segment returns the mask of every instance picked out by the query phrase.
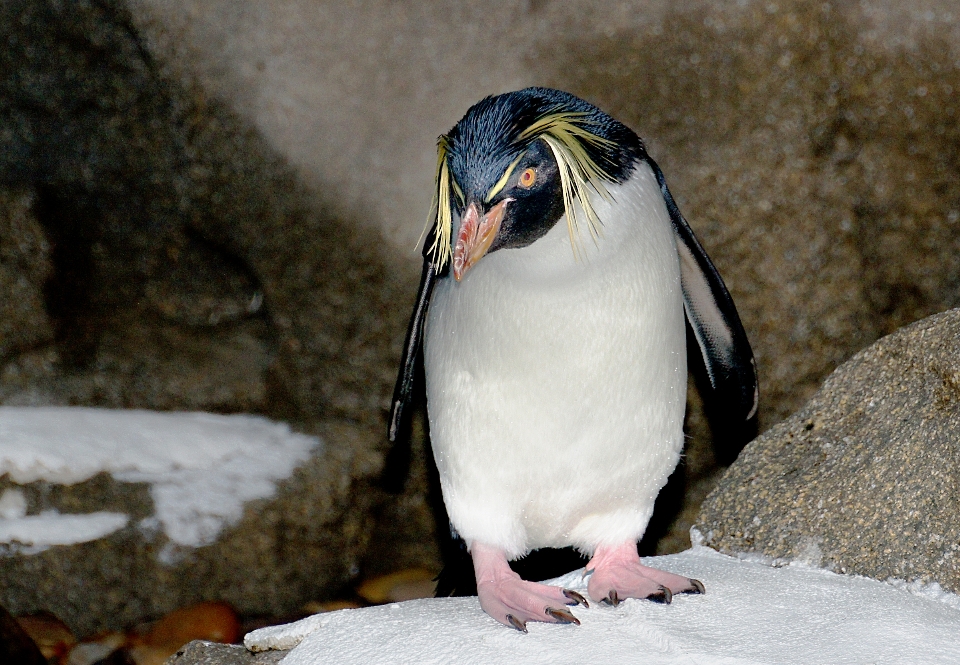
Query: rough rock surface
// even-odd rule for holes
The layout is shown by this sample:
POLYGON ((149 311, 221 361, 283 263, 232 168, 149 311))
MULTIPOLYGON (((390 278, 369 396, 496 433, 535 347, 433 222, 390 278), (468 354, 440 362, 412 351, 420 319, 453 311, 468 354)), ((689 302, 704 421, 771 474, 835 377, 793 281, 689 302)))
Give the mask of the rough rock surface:
MULTIPOLYGON (((329 204, 385 230, 412 268, 418 257, 412 250, 430 197, 435 135, 448 129, 478 97, 537 83, 564 88, 595 102, 639 131, 664 169, 675 196, 730 286, 757 356, 762 393, 761 430, 788 416, 807 401, 830 371, 863 346, 909 322, 960 304, 960 171, 957 167, 960 33, 952 0, 807 3, 794 0, 737 2, 531 2, 523 0, 477 5, 440 1, 416 5, 355 1, 321 5, 305 0, 272 3, 270 12, 245 11, 229 0, 168 2, 137 0, 131 6, 151 48, 185 78, 199 82, 257 128, 318 192, 337 192, 329 204), (497 34, 497 49, 489 48, 489 35, 497 34)), ((694 413, 686 476, 688 517, 715 476, 705 427, 694 413)), ((672 540, 684 541, 688 518, 672 540)))
POLYGON ((165 665, 276 665, 287 655, 289 651, 267 651, 254 654, 241 645, 223 644, 201 641, 194 641, 187 644, 175 654, 166 660, 165 665))
POLYGON ((0 193, 0 294, 4 294, 0 302, 0 360, 50 341, 53 333, 42 296, 42 287, 50 272, 49 247, 44 233, 31 212, 31 198, 29 194, 5 191, 0 193))
POLYGON ((957 167, 960 87, 960 29, 953 0, 808 3, 796 0, 747 0, 735 3, 646 1, 635 2, 503 0, 483 5, 441 0, 413 5, 352 0, 336 3, 289 0, 271 3, 269 12, 247 10, 232 0, 137 0, 130 5, 150 47, 187 79, 199 81, 257 128, 298 170, 332 204, 384 230, 412 269, 418 257, 413 249, 429 203, 435 158, 434 143, 481 96, 535 84, 558 86, 589 99, 638 130, 662 167, 683 210, 729 284, 757 353, 766 427, 800 408, 830 371, 857 350, 906 323, 960 304, 960 171, 957 167))
MULTIPOLYGON (((377 494, 370 488, 383 462, 382 406, 390 389, 406 312, 393 306, 401 292, 377 232, 333 217, 307 192, 284 161, 230 111, 197 88, 170 82, 142 43, 123 2, 51 2, 16 0, 0 8, 0 146, 0 402, 21 405, 42 404, 262 413, 324 439, 323 451, 280 485, 275 499, 249 503, 243 519, 212 545, 159 558, 165 543, 133 527, 96 542, 0 557, 0 601, 17 613, 46 609, 58 613, 79 636, 105 628, 122 628, 203 599, 227 600, 244 613, 287 615, 309 600, 331 596, 357 576, 376 515, 377 494)), ((86 512, 111 508, 139 517, 150 514, 144 489, 103 476, 73 487, 31 485, 22 489, 40 502, 32 508, 86 512)), ((409 547, 428 566, 436 555, 421 526, 419 541, 409 547)))
POLYGON ((910 581, 934 582, 955 593, 960 592, 960 459, 960 308, 912 324, 870 346, 836 370, 807 406, 748 445, 705 502, 697 522, 705 544, 727 553, 757 553, 776 559, 801 560, 839 572, 854 573, 884 580, 890 577, 910 581))
MULTIPOLYGON (((123 512, 131 517, 130 525, 98 540, 66 546, 56 546, 34 554, 18 553, 17 546, 0 545, 0 575, 3 603, 14 615, 47 609, 66 622, 75 634, 85 636, 106 629, 119 630, 204 600, 224 600, 246 615, 294 616, 307 599, 325 597, 345 586, 356 576, 369 536, 373 494, 356 487, 350 479, 365 477, 378 461, 356 456, 346 446, 312 458, 279 484, 274 497, 247 502, 241 520, 223 530, 214 543, 194 548, 175 544, 150 520, 155 508, 145 484, 120 482, 104 472, 85 482, 67 486, 40 481, 18 486, 8 480, 0 480, 0 492, 15 486, 25 494, 31 515, 50 509, 65 514, 107 510, 123 512)), ((346 441, 355 433, 331 430, 321 433, 324 440, 346 441)))

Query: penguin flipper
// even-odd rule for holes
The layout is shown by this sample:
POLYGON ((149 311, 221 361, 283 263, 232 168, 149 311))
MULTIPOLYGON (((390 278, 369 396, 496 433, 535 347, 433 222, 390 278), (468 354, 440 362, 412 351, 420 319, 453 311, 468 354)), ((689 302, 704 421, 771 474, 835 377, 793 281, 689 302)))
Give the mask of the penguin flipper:
POLYGON ((392 400, 388 431, 388 439, 395 444, 401 435, 402 426, 405 422, 406 409, 411 403, 415 389, 416 365, 422 346, 423 328, 428 307, 436 279, 436 270, 431 260, 425 258, 413 312, 408 327, 401 358, 400 366, 392 400))
POLYGON ((404 343, 398 375, 391 403, 388 425, 388 439, 392 445, 385 462, 385 467, 381 479, 381 485, 388 491, 395 493, 401 492, 405 482, 410 461, 410 425, 411 407, 416 393, 418 380, 422 380, 421 354, 424 322, 437 277, 437 272, 431 260, 425 256, 417 295, 404 343))
POLYGON ((713 417, 715 440, 725 437, 736 439, 728 444, 736 450, 719 451, 724 461, 732 461, 746 442, 755 434, 758 405, 758 383, 754 356, 733 301, 721 277, 680 212, 667 186, 662 171, 649 156, 648 161, 658 181, 674 229, 680 261, 681 285, 687 322, 699 349, 707 380, 698 382, 708 415, 714 414, 723 420, 725 432, 719 437, 713 417))

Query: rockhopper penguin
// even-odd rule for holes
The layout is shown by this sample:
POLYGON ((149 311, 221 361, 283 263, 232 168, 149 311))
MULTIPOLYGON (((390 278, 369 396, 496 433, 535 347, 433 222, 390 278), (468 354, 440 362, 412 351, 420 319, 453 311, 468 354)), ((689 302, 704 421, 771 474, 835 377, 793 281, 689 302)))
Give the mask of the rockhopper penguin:
POLYGON ((707 370, 709 390, 742 420, 753 419, 757 408, 757 384, 753 355, 731 298, 717 272, 677 208, 661 172, 633 131, 583 100, 558 90, 530 88, 478 101, 439 142, 436 186, 419 292, 407 337, 391 413, 390 439, 397 440, 414 388, 416 363, 422 348, 431 443, 452 528, 464 539, 472 557, 481 607, 494 619, 524 632, 526 621, 579 623, 566 606, 588 602, 576 592, 522 580, 507 563, 538 548, 573 546, 591 558, 587 566, 589 598, 614 604, 627 597, 669 601, 674 593, 703 593, 701 582, 642 566, 637 550, 658 494, 681 456, 687 379, 685 318, 707 370))

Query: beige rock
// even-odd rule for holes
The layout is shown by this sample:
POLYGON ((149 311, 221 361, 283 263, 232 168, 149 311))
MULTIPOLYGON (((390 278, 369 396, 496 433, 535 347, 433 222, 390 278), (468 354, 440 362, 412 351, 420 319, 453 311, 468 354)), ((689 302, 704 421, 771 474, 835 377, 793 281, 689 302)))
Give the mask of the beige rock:
POLYGON ((876 342, 839 367, 804 408, 751 443, 704 503, 696 524, 707 545, 725 552, 759 554, 779 562, 796 561, 844 573, 936 584, 956 594, 960 589, 960 531, 955 516, 960 508, 960 310, 955 309, 912 324, 876 342))

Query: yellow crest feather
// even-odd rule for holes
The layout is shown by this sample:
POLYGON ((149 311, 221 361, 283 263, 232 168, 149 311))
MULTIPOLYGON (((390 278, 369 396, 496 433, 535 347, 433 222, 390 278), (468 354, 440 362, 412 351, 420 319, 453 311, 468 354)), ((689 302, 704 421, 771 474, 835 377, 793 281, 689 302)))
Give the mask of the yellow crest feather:
POLYGON ((435 225, 434 240, 428 251, 432 258, 435 267, 438 273, 450 259, 451 251, 451 239, 452 219, 450 201, 451 186, 456 189, 458 195, 462 200, 462 194, 456 182, 451 180, 447 155, 449 148, 449 138, 442 134, 438 139, 438 151, 437 168, 434 193, 431 205, 431 213, 424 232, 428 231, 430 227, 435 225))
MULTIPOLYGON (((590 201, 589 188, 608 200, 612 198, 603 183, 615 181, 589 154, 588 147, 607 148, 614 146, 614 142, 596 134, 585 127, 590 121, 585 119, 586 112, 557 112, 542 116, 517 136, 517 142, 528 142, 541 138, 551 150, 558 165, 565 213, 573 251, 579 256, 580 220, 576 204, 580 204, 589 234, 596 241, 602 234, 602 224, 590 201)), ((438 140, 438 153, 434 195, 425 232, 435 225, 433 242, 428 251, 438 272, 451 257, 452 220, 450 194, 452 189, 463 204, 463 195, 456 181, 451 178, 448 160, 449 138, 443 134, 438 140)), ((519 157, 511 165, 488 195, 488 200, 505 185, 511 173, 519 161, 519 157)))
POLYGON ((601 148, 614 146, 614 142, 598 135, 585 128, 584 112, 561 112, 542 116, 520 135, 519 139, 541 138, 553 152, 559 170, 564 206, 572 248, 579 257, 578 242, 580 238, 580 222, 575 203, 579 201, 590 236, 596 241, 602 234, 602 224, 591 203, 588 189, 591 188, 607 200, 611 198, 603 181, 613 182, 613 178, 592 159, 587 150, 587 144, 601 148))

